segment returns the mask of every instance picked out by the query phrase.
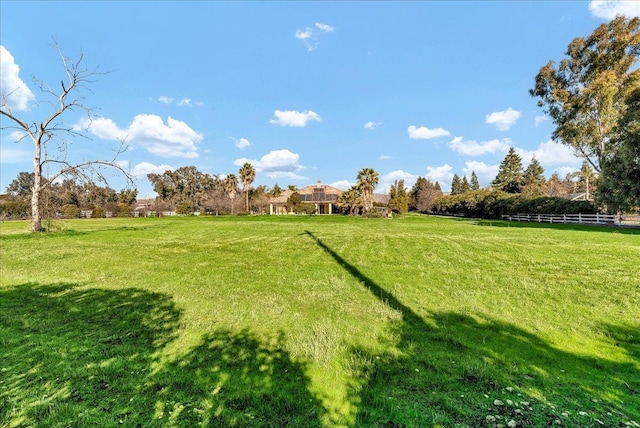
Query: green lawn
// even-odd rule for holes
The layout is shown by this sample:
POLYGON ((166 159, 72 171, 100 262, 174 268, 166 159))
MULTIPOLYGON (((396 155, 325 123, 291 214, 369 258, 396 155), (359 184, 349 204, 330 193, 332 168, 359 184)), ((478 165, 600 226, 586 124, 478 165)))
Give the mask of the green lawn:
POLYGON ((227 217, 79 220, 56 222, 57 233, 31 234, 27 222, 0 223, 0 426, 191 427, 195 426, 390 427, 476 426, 640 426, 640 231, 409 216, 392 220, 313 216, 227 217))

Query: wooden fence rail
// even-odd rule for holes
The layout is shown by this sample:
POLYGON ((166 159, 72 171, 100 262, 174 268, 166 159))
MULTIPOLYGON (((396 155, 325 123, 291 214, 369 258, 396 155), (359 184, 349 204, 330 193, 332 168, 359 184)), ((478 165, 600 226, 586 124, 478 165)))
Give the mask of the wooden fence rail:
POLYGON ((569 224, 601 225, 616 226, 625 226, 640 227, 640 215, 621 215, 617 214, 613 215, 601 214, 533 214, 519 213, 514 215, 501 215, 502 219, 514 221, 544 222, 548 223, 569 224))

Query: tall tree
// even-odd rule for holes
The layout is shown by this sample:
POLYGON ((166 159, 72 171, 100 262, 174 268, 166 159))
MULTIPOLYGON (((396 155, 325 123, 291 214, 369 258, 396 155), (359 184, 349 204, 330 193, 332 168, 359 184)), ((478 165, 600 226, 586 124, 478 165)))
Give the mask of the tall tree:
POLYGON ((460 178, 457 174, 454 174, 452 181, 451 188, 451 195, 455 195, 463 193, 462 184, 462 182, 460 178))
POLYGON ((468 180, 465 174, 465 176, 462 177, 461 186, 461 193, 465 193, 471 190, 471 187, 468 180))
POLYGON ((525 170, 523 174, 523 185, 534 185, 539 186, 544 184, 546 180, 544 176, 544 169, 537 159, 533 157, 530 163, 525 170))
POLYGON ((199 172, 195 166, 186 166, 178 168, 174 171, 167 170, 162 174, 148 174, 147 176, 154 188, 156 192, 163 201, 171 202, 176 205, 179 204, 188 204, 194 209, 201 207, 201 203, 206 193, 215 184, 215 178, 205 173, 199 172))
POLYGON ((616 152, 605 159, 604 170, 607 172, 598 191, 598 198, 611 206, 612 210, 640 210, 640 85, 627 99, 628 106, 625 114, 621 119, 619 126, 619 133, 613 142, 617 147, 616 152))
POLYGON ((425 213, 431 210, 436 199, 442 196, 443 194, 438 182, 432 183, 427 179, 419 176, 410 193, 410 208, 413 210, 425 213))
POLYGON ((499 167, 499 170, 497 175, 491 184, 493 188, 504 191, 508 193, 518 193, 521 191, 523 179, 523 171, 522 160, 513 147, 511 147, 499 167))
POLYGON ((225 187, 231 201, 231 215, 234 211, 234 200, 238 190, 238 180, 236 174, 229 174, 225 179, 225 187))
POLYGON ((249 212, 249 193, 250 187, 254 180, 255 176, 255 170, 251 164, 246 161, 242 166, 239 171, 239 175, 243 186, 243 190, 245 194, 246 202, 246 212, 249 212))
POLYGON ((35 174, 32 172, 20 172, 16 178, 7 186, 6 191, 11 194, 18 197, 25 198, 30 197, 32 193, 32 189, 34 185, 35 178, 35 174))
POLYGON ((58 51, 62 63, 65 80, 60 81, 60 87, 57 91, 44 82, 36 82, 44 97, 38 104, 52 106, 52 112, 41 121, 24 120, 19 114, 20 106, 12 105, 11 94, 20 88, 5 87, 3 78, 3 85, 0 89, 0 114, 9 120, 10 125, 2 125, 0 129, 14 129, 23 135, 18 142, 28 139, 33 143, 34 150, 33 165, 34 178, 31 195, 32 231, 43 231, 41 204, 43 198, 43 192, 60 177, 71 177, 88 181, 95 179, 106 182, 101 170, 104 166, 121 171, 132 182, 129 174, 116 161, 117 156, 126 150, 122 140, 113 158, 104 160, 89 160, 74 164, 70 163, 68 153, 70 139, 80 137, 90 139, 73 125, 63 121, 69 111, 82 110, 90 116, 90 109, 83 104, 82 90, 93 82, 98 73, 83 66, 83 54, 77 60, 64 56, 56 43, 55 47, 58 51), (45 166, 54 170, 47 178, 42 175, 45 166), (55 149, 47 150, 53 144, 55 149))
POLYGON ((395 180, 393 184, 391 185, 389 193, 390 198, 389 201, 389 209, 396 213, 402 214, 407 212, 409 207, 409 196, 406 189, 404 184, 404 180, 395 180))
POLYGON ((378 183, 379 178, 379 174, 375 170, 371 168, 364 168, 359 171, 356 178, 357 182, 357 185, 361 191, 364 208, 364 211, 367 212, 371 210, 373 206, 373 193, 378 183))
POLYGON ((640 53, 640 19, 618 16, 607 24, 601 24, 588 38, 575 38, 569 45, 566 52, 567 57, 562 60, 557 67, 552 60, 541 68, 535 79, 535 87, 529 91, 532 96, 539 98, 538 104, 549 115, 556 127, 552 135, 554 140, 571 147, 598 172, 607 175, 602 164, 613 155, 615 135, 619 120, 628 108, 625 98, 640 80, 640 69, 634 66, 640 53))
POLYGON ((476 175, 475 171, 472 171, 470 186, 471 190, 479 190, 480 188, 480 187, 477 175, 476 175))

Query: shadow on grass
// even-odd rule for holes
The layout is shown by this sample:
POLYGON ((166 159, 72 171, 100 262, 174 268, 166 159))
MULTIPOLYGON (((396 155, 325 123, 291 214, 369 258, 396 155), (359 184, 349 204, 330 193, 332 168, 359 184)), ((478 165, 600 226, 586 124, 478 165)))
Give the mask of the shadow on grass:
POLYGON ((160 355, 164 347, 176 337, 182 315, 169 296, 133 288, 117 290, 88 289, 71 284, 25 284, 0 290, 0 426, 116 426, 139 427, 208 425, 213 426, 318 426, 323 406, 307 391, 308 382, 303 365, 292 362, 284 350, 281 336, 265 343, 248 332, 219 331, 202 338, 201 344, 173 362, 160 363, 160 355))
MULTIPOLYGON (((640 235, 640 226, 615 226, 593 225, 567 224, 518 221, 496 220, 475 220, 475 225, 481 226, 515 228, 551 229, 606 233, 610 234, 615 233, 635 235, 640 235)), ((470 218, 466 220, 473 222, 470 218)))
POLYGON ((559 350, 535 335, 510 324, 478 314, 438 313, 425 313, 423 318, 339 255, 311 232, 306 231, 310 238, 378 299, 402 314, 402 320, 391 327, 391 334, 398 341, 388 352, 376 355, 364 348, 352 348, 352 355, 360 362, 351 391, 350 401, 357 409, 356 426, 384 427, 406 427, 443 425, 484 426, 506 426, 512 418, 518 426, 552 426, 555 422, 565 426, 620 426, 631 420, 640 421, 640 376, 638 356, 638 328, 607 326, 612 336, 618 337, 633 362, 619 363, 576 355, 559 350))

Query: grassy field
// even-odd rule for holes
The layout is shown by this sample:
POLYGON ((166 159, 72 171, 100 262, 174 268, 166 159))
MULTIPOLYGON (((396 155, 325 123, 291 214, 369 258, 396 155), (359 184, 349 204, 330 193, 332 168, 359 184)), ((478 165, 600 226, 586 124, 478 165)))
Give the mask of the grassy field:
POLYGON ((58 222, 56 233, 30 234, 27 222, 0 223, 0 426, 192 427, 197 426, 321 427, 540 426, 640 426, 640 231, 411 216, 391 220, 316 216, 292 217, 228 217, 79 220, 58 222))

